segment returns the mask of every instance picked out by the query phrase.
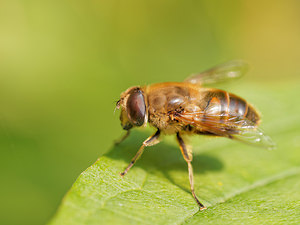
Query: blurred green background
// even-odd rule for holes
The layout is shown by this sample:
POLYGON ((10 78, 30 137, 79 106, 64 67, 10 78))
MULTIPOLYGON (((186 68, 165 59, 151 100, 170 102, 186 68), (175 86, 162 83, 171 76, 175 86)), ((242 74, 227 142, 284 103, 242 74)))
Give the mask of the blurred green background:
POLYGON ((240 1, 148 1, 130 0, 126 1, 68 0, 23 0, 0 0, 0 161, 1 180, 0 191, 0 224, 44 224, 53 216, 62 198, 79 174, 112 146, 113 141, 122 134, 117 112, 115 116, 113 110, 120 93, 130 86, 166 81, 180 81, 193 72, 198 72, 217 64, 233 59, 244 59, 252 65, 251 71, 240 83, 247 84, 255 90, 255 85, 276 88, 299 85, 300 63, 300 2, 296 0, 278 1, 260 1, 256 0, 240 1))

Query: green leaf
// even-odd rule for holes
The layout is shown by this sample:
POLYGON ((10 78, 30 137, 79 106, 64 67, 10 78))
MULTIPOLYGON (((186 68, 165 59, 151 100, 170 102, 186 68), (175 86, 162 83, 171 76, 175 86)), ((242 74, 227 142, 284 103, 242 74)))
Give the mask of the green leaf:
POLYGON ((140 144, 151 133, 135 131, 123 144, 112 148, 110 152, 98 159, 95 164, 81 174, 63 200, 57 213, 50 223, 54 225, 63 224, 197 224, 263 224, 288 224, 300 222, 300 195, 299 191, 300 187, 300 134, 299 129, 300 125, 299 106, 288 99, 299 97, 299 92, 296 88, 284 89, 279 87, 268 95, 263 88, 258 88, 248 97, 255 100, 257 106, 264 114, 264 128, 277 144, 278 148, 273 151, 264 150, 222 138, 192 137, 191 144, 194 148, 194 158, 193 162, 196 194, 209 209, 200 212, 190 192, 187 167, 175 142, 169 138, 156 146, 147 148, 142 157, 123 179, 119 174, 128 164, 138 149, 140 144))

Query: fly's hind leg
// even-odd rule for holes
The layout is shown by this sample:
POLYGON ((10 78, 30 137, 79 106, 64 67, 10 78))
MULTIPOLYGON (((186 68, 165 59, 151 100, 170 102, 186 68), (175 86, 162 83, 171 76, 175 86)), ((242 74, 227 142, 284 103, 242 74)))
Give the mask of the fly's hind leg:
POLYGON ((177 138, 181 152, 184 158, 188 165, 189 178, 191 190, 193 196, 198 205, 199 205, 200 209, 201 210, 207 209, 206 208, 198 199, 194 191, 194 185, 193 168, 191 163, 192 159, 192 151, 189 149, 188 149, 179 133, 177 133, 177 138))
POLYGON ((156 130, 158 131, 156 133, 145 140, 140 148, 136 154, 132 159, 130 163, 126 169, 121 173, 120 174, 122 177, 127 173, 137 160, 139 159, 143 152, 145 147, 150 146, 152 146, 158 143, 159 143, 160 130, 156 130))

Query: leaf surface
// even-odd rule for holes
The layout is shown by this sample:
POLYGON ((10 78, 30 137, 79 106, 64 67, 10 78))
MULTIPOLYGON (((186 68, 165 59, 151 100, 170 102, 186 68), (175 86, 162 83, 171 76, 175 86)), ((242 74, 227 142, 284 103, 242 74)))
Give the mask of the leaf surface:
POLYGON ((264 150, 221 138, 193 137, 190 144, 194 147, 194 157, 193 161, 196 193, 200 199, 209 209, 199 212, 198 207, 190 193, 187 167, 175 142, 169 138, 156 146, 147 148, 142 157, 123 179, 119 174, 127 165, 139 147, 139 144, 151 133, 135 131, 123 144, 112 148, 110 152, 98 159, 94 164, 81 174, 65 197, 55 217, 49 223, 53 225, 64 224, 205 224, 239 224, 243 223, 248 224, 274 224, 299 223, 300 215, 299 207, 300 197, 300 161, 300 134, 299 129, 300 125, 299 106, 288 99, 300 94, 296 87, 285 91, 285 96, 275 90, 267 95, 263 88, 258 88, 251 98, 256 99, 258 108, 264 112, 264 128, 277 144, 277 149, 273 151, 264 150))

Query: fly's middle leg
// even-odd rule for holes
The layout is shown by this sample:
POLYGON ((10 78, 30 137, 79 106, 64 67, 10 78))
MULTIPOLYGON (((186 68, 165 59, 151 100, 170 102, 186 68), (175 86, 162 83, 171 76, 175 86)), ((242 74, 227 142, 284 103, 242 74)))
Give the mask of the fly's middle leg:
POLYGON ((189 149, 187 147, 179 133, 177 133, 177 140, 179 144, 180 149, 183 156, 188 165, 189 178, 191 190, 193 196, 195 200, 199 206, 200 210, 203 210, 207 208, 198 200, 198 199, 194 191, 194 185, 193 168, 191 163, 192 159, 192 151, 189 149))

